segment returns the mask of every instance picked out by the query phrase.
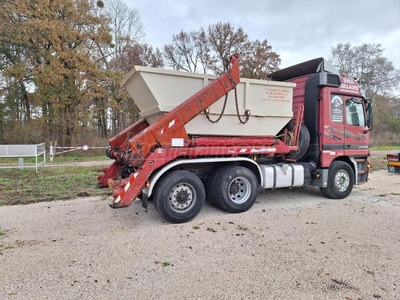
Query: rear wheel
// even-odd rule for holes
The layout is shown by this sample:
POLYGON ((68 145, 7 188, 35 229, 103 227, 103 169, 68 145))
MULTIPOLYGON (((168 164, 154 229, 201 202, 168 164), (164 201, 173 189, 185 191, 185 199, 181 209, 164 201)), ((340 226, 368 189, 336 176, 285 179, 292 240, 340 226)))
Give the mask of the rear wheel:
POLYGON ((217 187, 219 186, 221 182, 219 178, 220 174, 225 168, 230 167, 228 166, 218 166, 211 171, 209 176, 208 177, 206 186, 206 190, 207 198, 211 204, 215 205, 219 205, 217 204, 215 192, 217 191, 217 187))
POLYGON ((350 165, 345 162, 341 161, 336 161, 332 163, 332 164, 329 170, 327 188, 320 188, 320 189, 324 196, 334 199, 342 199, 347 197, 351 192, 353 188, 354 184, 354 175, 353 170, 350 165))
POLYGON ((213 190, 211 193, 213 200, 224 210, 231 213, 238 213, 246 211, 252 207, 257 197, 258 191, 258 182, 256 177, 253 172, 246 168, 241 166, 231 166, 220 169, 220 170, 217 174, 218 183, 209 188, 213 190))
POLYGON ((156 210, 167 220, 174 223, 182 223, 187 222, 196 217, 204 206, 205 198, 205 190, 202 181, 195 175, 187 171, 177 170, 167 174, 158 182, 153 199, 156 210))

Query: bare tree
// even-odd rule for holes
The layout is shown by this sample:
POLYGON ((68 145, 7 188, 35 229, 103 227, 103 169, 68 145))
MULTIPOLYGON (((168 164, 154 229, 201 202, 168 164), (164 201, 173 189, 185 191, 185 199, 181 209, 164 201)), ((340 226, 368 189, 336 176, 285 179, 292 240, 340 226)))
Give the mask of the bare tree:
POLYGON ((399 88, 400 78, 400 71, 394 68, 393 63, 383 56, 384 50, 380 44, 363 44, 359 46, 354 46, 349 43, 337 45, 331 49, 331 61, 338 69, 341 74, 352 77, 357 78, 361 84, 365 93, 366 97, 373 100, 374 112, 374 129, 372 132, 372 139, 374 143, 385 144, 393 143, 394 131, 396 128, 400 128, 400 99, 393 94, 399 88))
POLYGON ((241 57, 241 76, 255 78, 266 78, 267 74, 277 69, 280 63, 279 55, 272 51, 272 47, 268 44, 267 40, 261 41, 250 41, 247 35, 241 27, 236 29, 228 23, 219 23, 209 26, 207 31, 202 28, 198 31, 186 32, 182 31, 178 34, 173 36, 173 42, 164 46, 164 56, 168 65, 177 70, 182 70, 190 72, 196 72, 220 74, 228 70, 229 64, 229 56, 237 52, 241 57))
POLYGON ((200 31, 194 31, 187 33, 182 30, 179 34, 173 36, 171 43, 164 46, 164 55, 169 66, 176 70, 181 70, 189 72, 200 72, 207 73, 211 65, 210 52, 208 47, 206 34, 202 28, 200 31))
POLYGON ((105 10, 109 20, 109 24, 113 38, 113 46, 110 55, 114 61, 113 66, 118 70, 122 70, 123 59, 126 53, 123 51, 130 46, 139 42, 145 36, 139 11, 136 9, 129 8, 126 3, 121 0, 105 0, 105 10))
POLYGON ((120 85, 121 80, 129 69, 127 57, 128 55, 127 51, 132 47, 139 43, 144 36, 143 26, 141 21, 141 17, 138 10, 128 7, 126 3, 121 0, 104 0, 104 7, 101 9, 108 19, 108 24, 112 37, 112 42, 110 47, 101 50, 103 57, 103 62, 106 69, 110 71, 109 82, 107 83, 109 94, 108 104, 111 122, 111 131, 114 135, 130 124, 135 121, 135 117, 131 117, 130 111, 135 110, 132 101, 120 85))
POLYGON ((338 68, 340 73, 347 76, 358 78, 364 89, 367 96, 372 99, 378 94, 390 96, 394 89, 399 86, 400 76, 400 71, 395 69, 392 62, 385 57, 383 57, 384 48, 382 48, 381 44, 363 44, 359 46, 354 46, 349 43, 344 44, 339 44, 331 49, 331 55, 330 59, 334 65, 338 68))
POLYGON ((240 54, 244 53, 245 49, 245 44, 248 40, 248 35, 244 31, 242 27, 235 29, 231 24, 227 23, 219 23, 208 26, 208 43, 210 48, 213 52, 212 58, 220 63, 213 65, 213 70, 216 74, 220 74, 227 71, 229 66, 229 56, 236 52, 240 54))
POLYGON ((125 66, 124 71, 130 71, 134 65, 139 65, 160 68, 164 66, 164 60, 161 52, 158 48, 154 48, 147 43, 141 44, 140 42, 130 46, 125 50, 126 54, 125 61, 125 66))

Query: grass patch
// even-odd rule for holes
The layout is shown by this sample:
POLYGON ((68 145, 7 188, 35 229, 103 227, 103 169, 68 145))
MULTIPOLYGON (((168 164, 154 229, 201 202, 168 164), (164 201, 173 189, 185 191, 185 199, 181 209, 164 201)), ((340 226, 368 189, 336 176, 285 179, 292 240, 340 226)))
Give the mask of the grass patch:
POLYGON ((398 145, 376 145, 369 148, 371 149, 369 150, 373 151, 394 150, 399 150, 400 152, 400 146, 398 145))
MULTIPOLYGON (((53 162, 55 163, 70 162, 78 162, 95 161, 99 161, 106 160, 110 159, 108 157, 104 155, 94 156, 74 156, 66 155, 64 156, 59 156, 55 157, 53 162)), ((0 164, 18 164, 18 160, 17 156, 12 158, 0 158, 0 164)), ((35 163, 35 157, 24 157, 24 163, 35 163)), ((43 156, 39 156, 38 158, 38 162, 44 161, 43 160, 43 156)), ((46 162, 49 163, 53 163, 47 158, 46 157, 46 162)))
POLYGON ((376 171, 384 169, 387 169, 387 161, 385 158, 378 156, 374 156, 372 155, 368 158, 371 165, 371 172, 376 171))
POLYGON ((37 174, 34 169, 0 169, 0 205, 7 205, 26 204, 47 201, 71 199, 79 197, 98 196, 107 196, 111 194, 111 190, 107 188, 97 189, 97 175, 101 173, 101 167, 91 167, 74 166, 70 167, 61 167, 41 168, 37 174))
POLYGON ((5 232, 1 231, 0 232, 0 237, 5 235, 5 232))
MULTIPOLYGON (((77 162, 96 161, 108 160, 110 159, 106 156, 105 155, 101 156, 94 156, 90 157, 86 156, 67 156, 55 157, 53 162, 57 163, 62 162, 77 162)), ((48 160, 46 161, 50 163, 50 161, 48 160)))

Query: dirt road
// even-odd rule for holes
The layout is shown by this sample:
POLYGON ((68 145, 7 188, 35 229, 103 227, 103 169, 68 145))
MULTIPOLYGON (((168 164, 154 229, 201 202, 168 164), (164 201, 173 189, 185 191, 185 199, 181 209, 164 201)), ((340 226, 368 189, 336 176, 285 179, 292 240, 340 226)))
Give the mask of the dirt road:
POLYGON ((150 204, 148 212, 144 212, 140 202, 135 202, 128 208, 116 210, 108 208, 108 201, 97 198, 87 198, 22 206, 0 207, 0 250, 0 299, 365 299, 400 299, 400 175, 380 171, 372 173, 369 184, 358 187, 346 200, 334 201, 322 197, 317 188, 298 188, 290 190, 261 191, 257 202, 249 212, 235 215, 224 213, 208 204, 193 222, 179 225, 165 223, 150 204))

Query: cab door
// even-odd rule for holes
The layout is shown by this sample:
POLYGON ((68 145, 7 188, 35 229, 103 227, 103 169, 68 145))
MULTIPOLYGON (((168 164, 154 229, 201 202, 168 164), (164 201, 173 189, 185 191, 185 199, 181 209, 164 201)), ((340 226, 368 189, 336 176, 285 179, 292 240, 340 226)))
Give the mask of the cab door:
POLYGON ((345 99, 344 122, 344 133, 345 141, 344 143, 345 155, 352 156, 361 156, 368 155, 369 149, 368 127, 366 123, 364 102, 360 98, 352 97, 348 97, 345 99))
POLYGON ((330 101, 323 102, 324 104, 322 115, 325 117, 322 122, 323 128, 321 128, 322 135, 321 136, 321 140, 323 153, 328 156, 324 163, 329 165, 331 160, 338 156, 344 155, 345 143, 345 96, 338 94, 325 94, 325 97, 329 97, 330 101))

